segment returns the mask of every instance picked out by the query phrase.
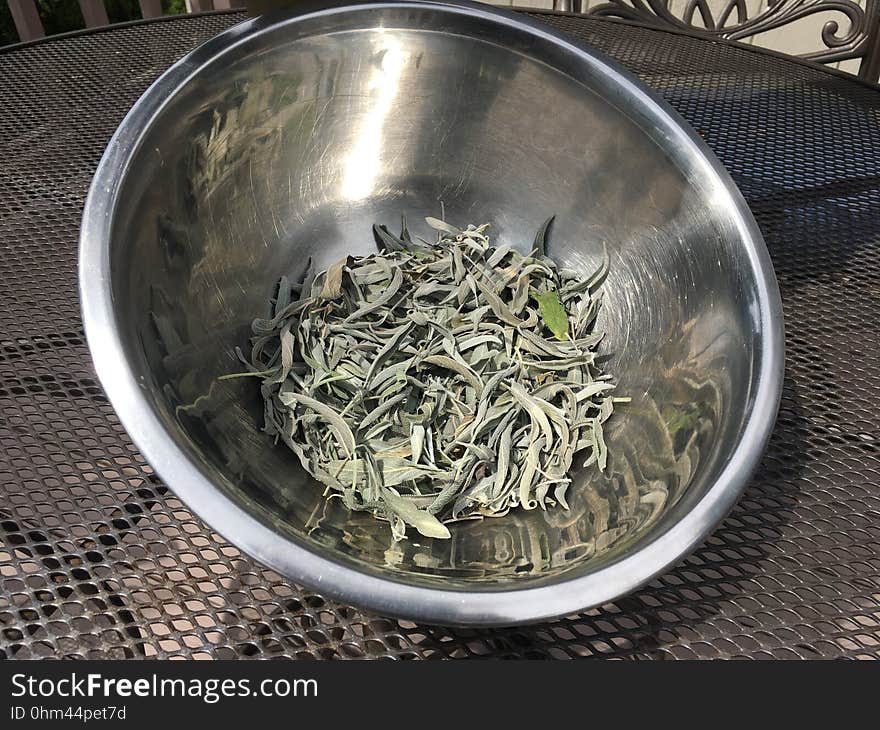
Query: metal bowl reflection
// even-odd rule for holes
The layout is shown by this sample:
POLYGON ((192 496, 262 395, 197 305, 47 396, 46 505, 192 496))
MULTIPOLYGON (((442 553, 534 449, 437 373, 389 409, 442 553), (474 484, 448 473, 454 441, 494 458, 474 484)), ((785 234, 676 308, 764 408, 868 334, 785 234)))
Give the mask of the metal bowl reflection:
POLYGON ((717 160, 673 112, 608 60, 523 17, 466 3, 402 2, 304 10, 294 17, 252 19, 207 42, 164 74, 131 110, 108 147, 88 196, 81 236, 81 294, 87 335, 101 381, 129 434, 171 488, 206 521, 238 546, 292 579, 378 612, 440 623, 511 624, 564 614, 613 599, 651 578, 693 548, 732 506, 761 455, 775 418, 782 377, 783 350, 780 300, 767 252, 745 203, 717 160), (571 511, 536 511, 455 526, 451 541, 412 539, 392 545, 385 525, 325 501, 292 455, 263 436, 257 387, 242 380, 226 381, 213 406, 197 416, 175 415, 175 407, 206 392, 215 376, 239 369, 233 349, 247 342, 251 318, 264 311, 280 274, 295 271, 310 254, 320 267, 348 253, 369 253, 371 224, 436 213, 442 200, 449 220, 462 224, 491 221, 496 239, 527 246, 538 222, 557 214, 550 254, 569 268, 594 269, 605 245, 613 258, 601 316, 609 371, 619 376, 619 392, 635 399, 611 421, 608 438, 612 458, 607 476, 585 469, 570 492, 571 511))

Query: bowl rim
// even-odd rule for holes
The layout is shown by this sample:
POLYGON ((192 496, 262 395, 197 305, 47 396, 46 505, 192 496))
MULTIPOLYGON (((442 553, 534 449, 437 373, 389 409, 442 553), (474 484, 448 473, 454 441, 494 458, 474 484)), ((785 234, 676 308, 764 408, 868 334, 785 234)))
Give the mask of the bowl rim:
POLYGON ((401 2, 352 1, 336 8, 309 1, 292 12, 248 19, 203 43, 166 70, 134 104, 111 139, 98 166, 85 203, 79 245, 79 290, 85 333, 99 379, 124 428, 143 455, 180 499, 210 526, 248 554, 288 578, 333 597, 385 615, 444 625, 492 626, 530 623, 593 608, 629 593, 672 566, 697 547, 730 510, 747 485, 770 439, 781 396, 784 366, 784 324, 778 285, 763 237, 743 197, 721 162, 682 117, 631 73, 592 48, 525 15, 464 0, 405 0, 401 2), (659 535, 587 575, 562 576, 548 583, 485 589, 450 588, 408 584, 404 579, 373 574, 325 556, 276 532, 217 488, 187 452, 170 437, 142 391, 119 334, 112 293, 109 242, 117 193, 142 134, 171 97, 189 82, 203 65, 239 44, 285 24, 359 10, 388 8, 426 9, 459 14, 532 34, 575 56, 591 71, 603 74, 652 113, 703 165, 729 199, 731 214, 755 275, 760 315, 760 368, 756 373, 752 410, 746 416, 740 438, 718 478, 682 518, 659 535))

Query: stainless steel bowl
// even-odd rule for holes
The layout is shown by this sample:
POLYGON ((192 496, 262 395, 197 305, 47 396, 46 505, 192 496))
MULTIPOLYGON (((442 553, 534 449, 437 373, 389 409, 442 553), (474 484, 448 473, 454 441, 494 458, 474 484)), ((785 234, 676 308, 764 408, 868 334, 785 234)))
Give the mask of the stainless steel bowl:
POLYGON ((765 245, 743 200, 719 162, 678 116, 625 72, 595 52, 522 16, 470 3, 401 2, 304 9, 297 16, 249 20, 204 44, 165 73, 134 106, 107 147, 88 197, 81 234, 80 283, 86 333, 101 381, 131 438, 178 496, 227 539, 295 581, 380 613, 450 624, 512 624, 561 615, 612 600, 655 576, 696 546, 733 505, 762 454, 776 414, 783 369, 783 331, 779 294, 765 245), (264 313, 280 273, 296 273, 310 254, 321 264, 372 248, 370 224, 437 214, 443 202, 448 220, 459 224, 491 222, 495 238, 525 249, 544 217, 558 215, 549 253, 568 267, 592 270, 606 245, 612 261, 601 318, 607 366, 634 403, 619 409, 609 426, 610 466, 605 476, 590 468, 577 473, 570 510, 539 510, 455 526, 452 540, 413 539, 392 545, 386 525, 323 500, 321 488, 303 473, 292 455, 263 436, 258 387, 243 379, 223 382, 200 413, 176 414, 176 407, 207 392, 214 376, 240 370, 233 348, 246 345, 251 319, 264 313))

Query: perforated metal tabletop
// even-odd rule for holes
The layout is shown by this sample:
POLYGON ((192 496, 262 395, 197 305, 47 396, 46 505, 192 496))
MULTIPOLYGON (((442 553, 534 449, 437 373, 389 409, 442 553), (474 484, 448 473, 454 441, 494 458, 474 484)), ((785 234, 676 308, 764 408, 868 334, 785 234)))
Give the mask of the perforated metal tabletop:
POLYGON ((776 266, 786 317, 788 361, 779 422, 762 466, 734 512, 695 554, 639 592, 599 609, 544 625, 494 630, 462 630, 426 626, 369 615, 289 583, 213 534, 161 482, 130 442, 95 379, 81 328, 76 287, 78 225, 88 185, 105 145, 128 108, 159 74, 198 43, 243 19, 235 13, 187 16, 61 38, 0 52, 0 658, 275 657, 309 658, 626 657, 880 658, 880 91, 851 78, 756 50, 598 19, 551 15, 540 17, 619 60, 665 97, 704 137, 734 176, 758 220, 776 266))

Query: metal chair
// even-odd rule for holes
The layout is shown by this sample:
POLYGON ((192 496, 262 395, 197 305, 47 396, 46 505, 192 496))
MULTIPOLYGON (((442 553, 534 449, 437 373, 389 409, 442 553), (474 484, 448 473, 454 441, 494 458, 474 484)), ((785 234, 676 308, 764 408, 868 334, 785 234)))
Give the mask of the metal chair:
POLYGON ((688 0, 674 11, 671 0, 601 0, 599 4, 590 4, 588 0, 554 0, 554 9, 642 22, 657 26, 689 31, 710 37, 743 40, 820 13, 832 13, 847 19, 850 27, 842 34, 839 21, 831 19, 823 24, 817 44, 819 50, 799 55, 803 58, 826 64, 851 59, 860 59, 859 77, 876 82, 880 76, 880 0, 863 0, 863 6, 852 0, 769 0, 768 5, 750 14, 746 0, 688 0))

